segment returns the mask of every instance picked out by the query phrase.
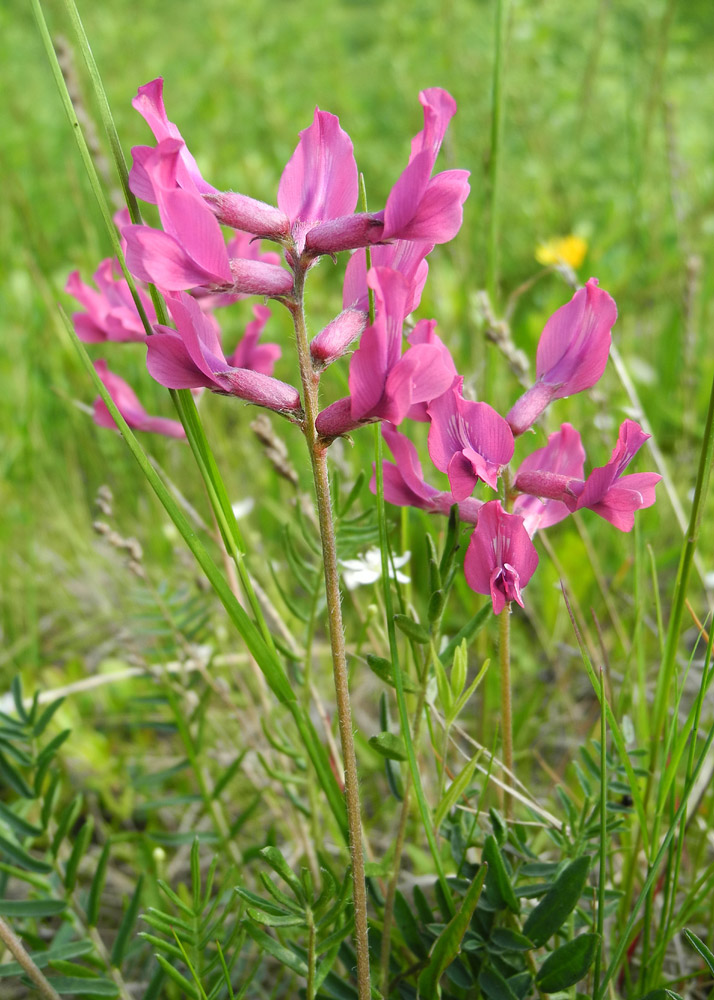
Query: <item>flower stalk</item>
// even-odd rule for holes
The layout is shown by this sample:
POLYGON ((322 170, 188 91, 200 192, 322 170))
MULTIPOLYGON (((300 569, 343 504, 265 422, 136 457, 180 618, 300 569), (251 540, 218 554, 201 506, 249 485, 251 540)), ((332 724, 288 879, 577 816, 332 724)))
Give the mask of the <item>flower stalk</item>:
POLYGON ((315 427, 319 407, 318 398, 319 375, 314 371, 309 347, 304 308, 304 287, 306 268, 298 265, 295 269, 294 297, 289 308, 293 318, 303 394, 304 413, 303 431, 309 451, 314 483, 323 556, 325 588, 339 727, 344 768, 345 793, 353 883, 354 929, 359 1000, 369 1000, 371 994, 368 941, 367 906, 362 836, 361 811, 343 626, 334 522, 332 514, 326 448, 315 427))

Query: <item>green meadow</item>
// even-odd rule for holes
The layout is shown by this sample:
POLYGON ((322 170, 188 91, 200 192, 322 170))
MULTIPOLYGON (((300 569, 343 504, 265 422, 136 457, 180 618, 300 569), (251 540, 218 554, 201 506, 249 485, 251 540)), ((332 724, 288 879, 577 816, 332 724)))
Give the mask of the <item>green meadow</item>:
MULTIPOLYGON (((516 462, 566 420, 581 430, 590 468, 607 463, 623 419, 634 418, 652 435, 629 471, 660 473, 656 505, 637 514, 634 532, 622 534, 588 509, 535 537, 540 562, 511 623, 514 769, 522 786, 513 804, 498 782, 502 734, 498 621, 490 614, 470 630, 463 683, 412 634, 397 632, 424 803, 432 813, 431 844, 416 800, 398 816, 413 777, 402 756, 373 737, 401 730, 390 652, 390 624, 382 581, 342 590, 366 851, 373 969, 379 967, 384 902, 401 828, 399 895, 415 920, 395 909, 391 973, 373 972, 374 997, 524 1000, 526 996, 704 998, 714 979, 714 841, 708 639, 714 590, 714 506, 708 494, 714 366, 714 12, 708 0, 509 0, 339 0, 329 3, 98 0, 79 9, 124 151, 154 140, 130 102, 140 85, 162 75, 166 108, 211 184, 274 204, 281 172, 317 107, 335 113, 351 137, 371 210, 380 208, 407 161, 410 139, 422 126, 419 90, 443 86, 458 103, 436 169, 470 169, 471 191, 458 237, 433 251, 418 317, 434 317, 471 395, 505 413, 534 377, 536 347, 545 322, 592 275, 616 300, 618 312, 608 369, 593 390, 553 403, 535 433, 516 443, 516 462), (587 854, 592 868, 547 949, 511 959, 537 900, 587 854), (578 980, 517 979, 583 933, 598 951, 578 980), (487 854, 488 941, 478 910, 457 941, 436 855, 464 912, 487 854), (544 248, 573 235, 585 256, 570 269, 545 256, 544 248), (488 660, 490 665, 458 714, 449 711, 488 660), (446 927, 452 929, 441 967, 432 959, 446 927), (500 74, 496 67, 498 11, 504 13, 500 74), (607 751, 600 745, 605 698, 607 751)), ((78 307, 63 289, 71 271, 88 280, 112 246, 61 102, 30 2, 7 0, 0 6, 0 176, 0 512, 0 911, 59 994, 140 998, 355 998, 346 846, 290 712, 280 705, 120 434, 95 426, 90 409, 97 394, 61 315, 78 307), (311 979, 312 916, 280 923, 293 909, 265 888, 266 846, 319 885, 327 868, 342 906, 329 916, 311 979), (41 746, 71 729, 39 778, 41 746), (66 698, 38 733, 36 720, 55 693, 66 698), (26 904, 61 900, 56 911, 26 904)), ((206 391, 197 407, 246 545, 245 565, 290 684, 334 770, 340 751, 310 467, 298 428, 266 411, 206 391)), ((375 456, 375 433, 364 427, 329 450, 339 559, 356 559, 381 542, 370 481, 375 456)), ((448 545, 447 518, 386 505, 387 539, 409 581, 387 589, 396 612, 432 626, 430 558, 448 545)), ((79 119, 112 211, 124 203, 97 96, 65 3, 41 3, 79 119)), ((234 574, 188 445, 156 435, 137 435, 155 468, 229 583, 234 574)), ((176 417, 170 393, 149 377, 142 344, 88 346, 130 383, 150 413, 176 417)), ((308 280, 308 323, 314 335, 341 309, 345 254, 320 260, 308 280)), ((490 601, 469 589, 459 567, 439 620, 443 647, 490 601)), ((268 339, 281 344, 278 378, 298 381, 289 316, 273 304, 268 339)), ((8 965, 18 956, 0 942, 0 997, 16 1000, 49 994, 8 965)), ((219 313, 226 344, 237 343, 256 299, 219 313)), ((348 363, 342 360, 322 380, 326 403, 346 394, 348 363)), ((416 428, 426 479, 445 490, 447 479, 428 462, 425 426, 416 428)), ((460 568, 469 533, 463 524, 455 560, 460 568)), ((270 853, 273 880, 286 875, 270 853)))

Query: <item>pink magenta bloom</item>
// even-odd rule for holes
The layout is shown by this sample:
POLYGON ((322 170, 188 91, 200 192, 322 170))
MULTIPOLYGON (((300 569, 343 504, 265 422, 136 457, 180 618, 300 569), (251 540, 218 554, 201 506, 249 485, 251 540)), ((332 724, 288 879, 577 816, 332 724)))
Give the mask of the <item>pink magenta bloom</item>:
MULTIPOLYGON (((456 500, 450 492, 438 490, 425 481, 416 448, 410 440, 398 432, 392 424, 383 424, 382 433, 396 462, 383 461, 383 467, 385 500, 393 505, 414 507, 433 513, 448 515, 456 500)), ((467 498, 459 504, 459 516, 462 521, 476 524, 482 502, 474 498, 467 498)), ((376 478, 373 474, 370 484, 370 490, 376 494, 376 478)))
POLYGON ((495 490, 501 467, 510 462, 514 449, 513 436, 507 422, 489 404, 465 400, 462 395, 463 377, 455 379, 449 389, 429 403, 428 414, 432 421, 428 438, 429 453, 436 467, 447 474, 453 495, 459 501, 471 495, 479 478, 495 490))
POLYGON ((412 140, 409 162, 389 194, 383 214, 384 226, 381 241, 399 239, 441 244, 449 241, 458 233, 463 220, 463 204, 470 190, 468 182, 469 172, 462 170, 450 170, 431 176, 447 127, 456 110, 456 101, 444 89, 430 88, 420 93, 419 98, 424 110, 424 128, 412 140))
POLYGON ((522 461, 514 481, 515 488, 524 492, 514 500, 513 512, 523 517, 527 533, 533 538, 536 531, 552 526, 568 516, 570 509, 563 501, 557 498, 569 489, 569 482, 573 479, 583 481, 585 454, 579 433, 568 423, 563 423, 559 431, 550 435, 546 446, 533 452, 522 461))
POLYGON ((299 257, 310 237, 321 244, 320 252, 328 253, 364 244, 363 232, 380 226, 369 219, 353 216, 358 196, 358 173, 350 137, 340 128, 338 117, 316 108, 312 125, 301 132, 298 144, 282 175, 278 189, 277 208, 243 195, 230 192, 206 196, 220 222, 258 235, 292 244, 290 249, 299 257), (355 225, 360 233, 357 243, 352 242, 355 225))
POLYGON ((182 144, 179 140, 169 138, 160 142, 147 158, 144 165, 155 195, 163 231, 146 226, 129 225, 121 231, 127 243, 127 264, 134 275, 167 291, 181 291, 198 286, 206 286, 215 290, 274 296, 287 295, 292 289, 293 277, 283 268, 256 259, 230 258, 219 224, 196 190, 179 186, 182 144))
MULTIPOLYGON (((409 284, 410 292, 405 308, 407 315, 417 309, 420 303, 422 293, 428 274, 428 265, 425 258, 434 248, 433 244, 398 240, 393 243, 375 246, 370 250, 372 267, 387 267, 402 274, 409 284)), ((352 254, 346 268, 343 286, 343 306, 367 311, 369 307, 366 260, 366 250, 358 249, 352 254)))
POLYGON ((248 323, 243 336, 232 355, 227 360, 231 367, 247 369, 267 375, 272 375, 276 359, 280 359, 282 352, 280 346, 274 343, 259 344, 258 341, 271 314, 270 309, 262 305, 255 305, 253 309, 254 320, 248 323))
POLYGON ((406 416, 413 404, 430 400, 442 393, 453 377, 451 368, 444 363, 444 347, 431 343, 411 343, 405 354, 401 355, 403 322, 410 289, 404 276, 387 268, 372 268, 368 275, 368 284, 375 292, 376 314, 375 322, 367 327, 351 360, 349 378, 350 396, 331 405, 320 413, 316 422, 317 430, 325 436, 334 436, 348 432, 364 422, 382 419, 398 425, 406 416))
POLYGON ((634 511, 652 506, 656 500, 655 487, 662 477, 656 473, 623 474, 637 452, 649 437, 635 421, 627 419, 620 426, 618 439, 609 462, 604 466, 593 470, 584 482, 572 481, 569 485, 577 500, 564 498, 571 510, 589 508, 622 531, 631 531, 634 525, 634 511))
POLYGON ((167 296, 167 304, 178 329, 174 330, 160 325, 156 327, 157 333, 147 339, 147 364, 150 374, 161 384, 172 389, 206 387, 214 392, 236 396, 254 404, 263 406, 290 415, 298 415, 301 411, 300 395, 294 387, 260 372, 230 365, 223 353, 215 323, 203 314, 199 306, 191 296, 182 293, 177 296, 167 296))
POLYGON ((529 581, 538 564, 538 555, 520 516, 505 512, 499 501, 495 500, 484 504, 480 511, 477 525, 471 537, 465 557, 464 568, 467 584, 477 593, 491 596, 494 613, 499 615, 506 605, 514 600, 523 608, 521 592, 529 581))
MULTIPOLYGON (((75 312, 72 317, 74 327, 80 340, 89 343, 96 343, 106 341, 125 342, 146 340, 146 333, 125 278, 121 274, 115 260, 105 259, 93 275, 98 291, 83 282, 77 270, 70 275, 64 290, 79 301, 87 312, 75 312)), ((137 290, 150 324, 156 322, 156 315, 150 298, 142 289, 137 290)))
MULTIPOLYGON (((121 378, 109 370, 105 360, 97 360, 95 364, 95 368, 108 392, 129 427, 138 430, 157 433, 176 438, 185 438, 185 432, 179 421, 158 417, 151 417, 142 406, 132 388, 121 378)), ((100 426, 115 430, 118 429, 104 400, 99 396, 93 404, 93 419, 100 426)))
POLYGON ((448 124, 456 109, 454 99, 438 87, 420 93, 425 119, 424 129, 414 138, 409 163, 395 185, 382 212, 353 214, 358 195, 358 175, 351 142, 334 115, 316 109, 313 124, 301 133, 298 145, 282 176, 279 187, 277 208, 243 195, 230 192, 205 195, 220 222, 290 245, 290 255, 300 256, 304 251, 313 256, 401 239, 433 244, 447 242, 457 233, 462 221, 462 205, 469 192, 468 171, 448 170, 432 178, 431 174, 448 124))
POLYGON ((546 323, 537 348, 536 365, 537 381, 514 405, 508 414, 507 419, 515 435, 521 434, 531 426, 552 400, 565 397, 592 387, 602 376, 607 362, 611 341, 611 330, 617 318, 616 305, 608 293, 598 287, 597 279, 591 278, 586 285, 575 293, 570 302, 559 308, 546 323))

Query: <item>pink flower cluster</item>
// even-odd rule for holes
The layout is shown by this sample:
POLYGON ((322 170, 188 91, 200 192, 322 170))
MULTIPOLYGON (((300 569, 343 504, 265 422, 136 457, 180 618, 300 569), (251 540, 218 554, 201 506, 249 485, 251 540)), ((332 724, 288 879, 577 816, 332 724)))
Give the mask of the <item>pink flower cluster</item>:
MULTIPOLYGON (((88 341, 140 341, 146 344, 149 373, 165 387, 211 390, 275 410, 302 425, 302 401, 298 389, 272 376, 280 347, 258 342, 271 310, 258 305, 237 349, 227 358, 213 310, 250 294, 274 299, 294 313, 302 308, 303 277, 321 256, 353 250, 344 277, 342 311, 311 340, 310 351, 316 384, 323 370, 357 344, 349 360, 349 395, 322 409, 314 423, 323 446, 366 423, 380 421, 395 462, 384 465, 385 495, 390 502, 445 514, 457 503, 461 519, 476 525, 465 558, 466 579, 475 592, 490 595, 497 614, 513 601, 523 604, 522 591, 538 565, 533 534, 586 507, 625 531, 632 529, 635 510, 652 505, 658 475, 623 473, 647 437, 633 420, 624 421, 610 463, 584 476, 585 455, 578 432, 567 423, 505 479, 505 508, 497 498, 486 502, 472 495, 480 482, 496 492, 514 453, 514 438, 529 430, 552 401, 593 387, 605 370, 617 308, 593 278, 548 320, 538 346, 535 383, 503 417, 488 404, 464 398, 462 378, 432 319, 407 327, 406 319, 419 305, 428 270, 427 257, 436 245, 452 240, 460 228, 469 187, 466 170, 433 171, 456 101, 436 87, 420 93, 425 125, 411 142, 410 156, 380 212, 357 212, 358 174, 351 141, 335 116, 318 109, 282 173, 274 206, 237 192, 220 192, 204 181, 191 153, 164 109, 161 79, 141 87, 133 103, 154 133, 155 145, 134 148, 130 183, 135 195, 157 207, 162 229, 118 220, 129 270, 135 276, 152 335, 147 337, 126 284, 113 261, 105 261, 95 275, 96 291, 72 275, 66 288, 86 309, 74 316, 78 335, 88 341), (448 477, 449 490, 440 490, 426 482, 415 446, 396 427, 409 419, 428 423, 428 450, 434 466, 448 477), (165 298, 173 327, 159 324, 144 284, 155 284, 165 298), (283 254, 261 252, 261 238, 275 242, 283 254), (227 242, 221 226, 237 230, 227 242)), ((179 435, 168 423, 145 415, 130 389, 99 362, 101 376, 133 427, 179 435)), ((97 420, 111 420, 98 404, 97 420)))

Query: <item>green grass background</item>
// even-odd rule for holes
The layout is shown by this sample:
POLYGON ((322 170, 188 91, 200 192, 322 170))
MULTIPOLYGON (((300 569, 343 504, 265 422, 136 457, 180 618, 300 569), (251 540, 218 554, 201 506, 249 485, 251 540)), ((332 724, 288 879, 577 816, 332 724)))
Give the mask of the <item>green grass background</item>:
MULTIPOLYGON (((714 361, 712 334, 714 199, 714 132, 711 128, 714 16, 707 0, 686 2, 511 2, 506 44, 504 139, 501 170, 499 262, 501 301, 536 272, 535 245, 544 238, 576 232, 586 235, 590 249, 579 278, 595 275, 619 304, 615 334, 686 510, 714 361)), ((210 182, 273 202, 281 171, 316 104, 337 114, 353 140, 373 209, 380 206, 407 159, 410 138, 421 126, 418 90, 438 84, 452 91, 459 105, 440 163, 471 169, 472 191, 459 237, 432 255, 431 276, 419 315, 435 317, 472 389, 505 411, 519 391, 494 348, 484 343, 472 297, 486 282, 494 3, 476 1, 268 3, 100 0, 79 7, 128 156, 131 145, 150 141, 147 128, 129 104, 139 85, 163 74, 166 105, 210 182)), ((54 683, 86 672, 127 648, 126 622, 137 614, 137 595, 125 585, 115 556, 99 545, 91 527, 97 487, 108 482, 116 496, 116 520, 123 533, 139 536, 156 580, 193 579, 119 437, 96 427, 74 401, 91 404, 92 391, 54 310, 68 274, 78 267, 86 280, 109 248, 27 4, 7 0, 0 9, 1 148, 0 265, 2 284, 0 447, 1 676, 22 669, 30 680, 54 683)), ((248 427, 253 412, 216 397, 202 403, 211 439, 236 500, 247 491, 259 501, 246 526, 258 559, 275 556, 281 523, 291 517, 291 491, 263 462, 248 427)), ((629 403, 611 365, 594 395, 556 404, 550 426, 568 419, 581 428, 591 463, 606 462, 629 403)), ((527 629, 520 640, 521 681, 543 698, 539 675, 560 637, 572 642, 555 585, 559 575, 546 558, 525 596, 547 651, 532 647, 527 629)), ((591 515, 586 525, 615 601, 624 616, 632 615, 634 536, 622 536, 591 515)), ((549 276, 521 297, 513 318, 514 339, 532 357, 545 318, 571 294, 558 276, 549 276)), ((639 516, 643 542, 654 545, 666 605, 681 539, 663 488, 657 507, 639 516)), ((579 602, 605 613, 580 538, 571 524, 550 535, 579 602)), ((150 411, 170 414, 170 399, 146 374, 141 347, 94 349, 130 380, 150 411)), ((342 267, 326 261, 311 279, 311 322, 315 331, 338 310, 342 267)), ((146 444, 188 498, 206 512, 185 448, 154 438, 146 444)), ((365 433, 342 454, 343 481, 371 465, 372 435, 365 433)), ((63 6, 52 0, 44 5, 54 35, 73 39, 63 6)), ((284 349, 279 375, 293 378, 287 322, 273 310, 284 349)), ((246 303, 224 319, 228 338, 236 336, 250 309, 246 303)), ((296 462, 303 466, 299 435, 277 423, 296 462)), ((471 614, 479 601, 463 586, 455 619, 471 614)), ((711 565, 712 528, 705 518, 701 556, 711 565)), ((79 58, 75 69, 91 115, 94 111, 79 58)), ((413 549, 426 519, 412 514, 413 549)), ((341 392, 347 365, 333 379, 329 392, 341 392)), ((605 620, 605 645, 617 648, 611 624, 605 620)), ((692 593, 700 613, 705 605, 697 583, 692 593)), ((636 468, 655 468, 644 450, 636 468)))

